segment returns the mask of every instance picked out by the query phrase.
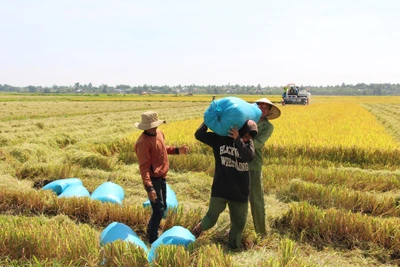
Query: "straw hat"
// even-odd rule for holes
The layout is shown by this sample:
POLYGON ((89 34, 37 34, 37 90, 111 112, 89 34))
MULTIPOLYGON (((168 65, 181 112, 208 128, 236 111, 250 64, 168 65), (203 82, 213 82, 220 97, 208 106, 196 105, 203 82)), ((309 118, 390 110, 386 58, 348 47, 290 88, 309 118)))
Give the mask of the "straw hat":
POLYGON ((281 112, 279 108, 269 100, 266 98, 262 98, 257 100, 256 99, 255 103, 266 103, 270 105, 271 105, 270 111, 269 112, 266 116, 267 119, 270 120, 278 118, 281 114, 281 112))
POLYGON ((148 112, 144 112, 141 116, 142 121, 140 122, 141 123, 137 122, 134 124, 137 128, 142 130, 146 130, 160 126, 162 123, 166 123, 166 121, 164 120, 160 120, 158 119, 158 115, 156 112, 152 111, 146 111, 148 112))

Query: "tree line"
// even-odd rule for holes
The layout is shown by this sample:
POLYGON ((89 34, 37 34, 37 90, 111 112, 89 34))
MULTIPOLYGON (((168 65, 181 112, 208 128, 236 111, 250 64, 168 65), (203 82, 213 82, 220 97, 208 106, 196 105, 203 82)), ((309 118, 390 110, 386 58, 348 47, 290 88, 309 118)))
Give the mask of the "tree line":
MULTIPOLYGON (((161 86, 157 85, 149 85, 145 84, 140 86, 121 85, 111 86, 104 84, 97 87, 90 84, 81 84, 78 82, 73 85, 67 86, 62 86, 54 85, 50 87, 36 86, 31 85, 24 87, 19 87, 6 84, 0 84, 0 92, 23 93, 60 94, 152 94, 185 94, 189 95, 196 94, 252 94, 279 95, 283 93, 283 86, 270 86, 262 87, 260 84, 256 85, 241 85, 237 84, 233 85, 229 84, 225 85, 181 85, 173 86, 165 85, 161 86)), ((304 89, 314 95, 343 95, 354 96, 361 95, 366 96, 370 95, 383 96, 400 96, 400 84, 382 83, 364 84, 366 83, 350 84, 343 83, 341 85, 327 86, 298 85, 300 89, 304 89)))

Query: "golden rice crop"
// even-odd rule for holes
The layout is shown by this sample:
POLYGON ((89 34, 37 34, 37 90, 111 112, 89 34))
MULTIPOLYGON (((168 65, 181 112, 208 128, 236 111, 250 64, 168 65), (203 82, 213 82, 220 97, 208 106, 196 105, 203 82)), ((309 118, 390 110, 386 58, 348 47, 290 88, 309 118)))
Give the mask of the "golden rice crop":
MULTIPOLYGON (((226 252, 226 232, 229 228, 229 214, 224 212, 215 228, 207 232, 196 241, 197 249, 190 251, 191 264, 211 266, 251 266, 262 261, 252 258, 270 251, 277 257, 262 266, 276 266, 280 263, 303 267, 303 258, 312 264, 321 253, 326 253, 317 263, 337 267, 327 258, 340 257, 340 261, 350 264, 362 258, 365 266, 398 263, 399 257, 398 231, 398 218, 394 217, 384 220, 375 214, 397 215, 398 211, 390 208, 399 189, 400 146, 393 133, 400 118, 395 115, 400 102, 400 97, 313 97, 309 106, 281 105, 282 117, 272 121, 276 129, 264 149, 263 183, 266 201, 267 223, 276 221, 280 222, 268 229, 268 238, 261 241, 255 236, 250 214, 243 238, 247 249, 239 253, 226 252), (298 199, 311 200, 320 207, 302 204, 290 206, 274 194, 285 192, 298 199), (335 244, 328 252, 318 249, 327 244, 335 244), (345 256, 335 249, 335 245, 345 251, 345 256), (328 207, 345 207, 349 212, 328 207), (367 216, 360 215, 363 209, 371 213, 367 216), (346 247, 359 249, 346 251, 346 247), (354 252, 356 260, 350 261, 354 252)), ((189 145, 189 155, 171 155, 168 182, 175 191, 180 204, 176 213, 169 214, 160 227, 160 231, 179 224, 190 229, 206 211, 211 189, 214 161, 211 149, 194 139, 194 133, 203 119, 203 114, 210 103, 211 96, 198 97, 166 96, 126 97, 122 95, 113 97, 80 96, 69 99, 65 97, 48 99, 42 96, 36 99, 11 100, 0 105, 0 213, 12 214, 16 217, 44 215, 50 217, 65 213, 79 228, 83 222, 98 234, 109 223, 116 220, 130 225, 140 236, 144 235, 150 212, 141 205, 146 199, 133 147, 141 131, 135 128, 133 123, 139 121, 142 111, 155 110, 167 123, 160 126, 165 135, 167 145, 189 145), (116 182, 125 188, 124 207, 105 205, 85 199, 59 199, 55 196, 32 188, 33 183, 38 190, 45 182, 68 177, 80 177, 90 192, 104 181, 116 182)), ((127 264, 139 255, 121 245, 104 252, 109 262, 127 264)), ((39 264, 64 263, 61 258, 47 258, 46 252, 35 252, 30 263, 37 257, 39 264)), ((174 250, 164 250, 164 263, 179 263, 170 258, 174 250)), ((59 242, 46 237, 40 242, 60 246, 59 242)), ((249 102, 265 96, 242 96, 249 102)), ((181 251, 182 261, 187 262, 187 252, 181 251)), ((3 257, 0 261, 0 265, 9 262, 3 257)), ((276 102, 280 97, 267 97, 276 102)))
POLYGON ((274 224, 289 227, 294 234, 310 241, 324 243, 338 243, 349 246, 360 246, 358 247, 368 246, 369 243, 373 243, 389 250, 392 255, 398 259, 400 251, 400 231, 398 225, 400 222, 399 218, 392 218, 386 219, 368 216, 357 213, 346 212, 331 208, 326 210, 322 210, 305 202, 290 204, 291 209, 281 218, 275 221, 274 224))
POLYGON ((280 118, 270 122, 276 127, 271 139, 267 142, 271 145, 285 146, 318 147, 341 147, 345 148, 354 147, 365 149, 388 149, 399 148, 399 145, 393 137, 387 134, 386 130, 378 121, 375 116, 356 103, 348 103, 345 105, 342 103, 332 103, 328 105, 324 104, 315 104, 307 106, 287 106, 281 107, 282 114, 280 118))
POLYGON ((356 191, 338 186, 327 186, 306 182, 299 180, 292 180, 289 184, 288 188, 277 193, 279 196, 284 198, 296 201, 306 201, 314 205, 325 208, 335 207, 339 209, 350 210, 353 212, 358 212, 368 214, 375 216, 387 216, 400 217, 400 211, 397 205, 395 197, 379 197, 374 193, 369 193, 356 191))

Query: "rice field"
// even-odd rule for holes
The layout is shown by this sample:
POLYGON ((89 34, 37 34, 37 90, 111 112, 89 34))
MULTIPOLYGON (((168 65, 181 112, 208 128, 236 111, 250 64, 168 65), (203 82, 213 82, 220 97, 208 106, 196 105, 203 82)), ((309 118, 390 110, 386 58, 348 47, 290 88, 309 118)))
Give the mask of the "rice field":
MULTIPOLYGON (((190 229, 203 215, 208 205, 214 165, 212 151, 194 139, 194 132, 200 124, 212 97, 208 95, 182 96, 169 95, 133 96, 116 95, 82 96, 0 95, 0 266, 100 266, 106 258, 108 266, 144 266, 148 264, 140 249, 118 243, 104 247, 99 246, 99 234, 110 222, 117 221, 127 224, 144 240, 150 211, 141 205, 148 198, 143 188, 133 147, 141 132, 132 125, 139 121, 142 111, 155 110, 168 123, 160 126, 169 145, 189 145, 189 155, 170 156, 169 184, 178 197, 179 208, 175 213, 171 212, 161 224, 161 232, 177 225, 190 229), (106 180, 122 185, 125 193, 123 206, 103 205, 89 199, 60 199, 51 192, 40 190, 48 181, 78 176, 90 193, 106 180)), ((265 195, 268 235, 262 239, 255 235, 250 214, 243 238, 244 250, 231 252, 227 246, 226 232, 229 227, 229 216, 225 211, 216 226, 197 239, 188 249, 164 247, 159 252, 158 266, 399 266, 400 259, 400 97, 325 97, 313 96, 310 105, 278 105, 282 113, 281 117, 272 121, 276 129, 264 148, 263 184, 265 195)), ((250 102, 262 97, 246 95, 240 97, 250 102)), ((279 104, 280 96, 266 96, 274 102, 279 104)))

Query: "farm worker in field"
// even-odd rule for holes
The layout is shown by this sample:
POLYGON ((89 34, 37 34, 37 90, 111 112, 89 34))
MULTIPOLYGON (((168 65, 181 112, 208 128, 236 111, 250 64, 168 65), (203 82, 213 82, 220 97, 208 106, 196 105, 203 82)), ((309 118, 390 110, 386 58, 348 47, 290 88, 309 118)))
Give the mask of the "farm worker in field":
POLYGON ((264 192, 262 182, 263 178, 262 173, 262 166, 263 162, 262 151, 264 145, 273 133, 274 127, 270 120, 278 118, 281 114, 280 109, 267 98, 262 98, 255 101, 262 113, 261 117, 257 124, 258 128, 258 135, 253 139, 255 148, 255 158, 249 163, 250 175, 250 200, 251 212, 256 233, 262 236, 266 235, 265 217, 266 217, 265 213, 264 192))
POLYGON ((282 95, 282 98, 285 98, 287 94, 287 92, 289 88, 288 86, 284 86, 283 88, 284 92, 282 95))
POLYGON ((167 146, 164 141, 165 139, 164 134, 156 128, 167 121, 163 120, 159 120, 157 112, 151 111, 146 111, 141 116, 141 121, 134 124, 139 129, 143 130, 143 132, 139 137, 134 147, 138 160, 139 168, 145 189, 148 195, 152 209, 152 215, 148 224, 147 234, 149 239, 149 243, 153 243, 158 237, 158 230, 160 222, 167 207, 166 196, 166 179, 169 168, 169 164, 167 154, 188 154, 188 147, 184 145, 180 147, 174 146, 167 146))
POLYGON ((228 204, 230 214, 231 226, 229 234, 229 248, 236 249, 241 247, 242 234, 246 224, 248 209, 249 185, 249 173, 248 162, 254 158, 255 152, 254 145, 252 139, 256 136, 258 131, 256 123, 249 119, 239 131, 236 127, 231 127, 229 136, 221 136, 213 132, 207 132, 208 128, 203 122, 195 133, 195 138, 200 141, 212 147, 215 160, 215 170, 213 182, 211 190, 211 197, 208 210, 206 214, 200 222, 193 228, 192 233, 197 237, 205 230, 209 229, 215 225, 219 216, 225 209, 228 204))

